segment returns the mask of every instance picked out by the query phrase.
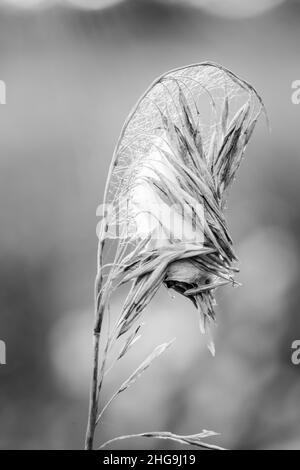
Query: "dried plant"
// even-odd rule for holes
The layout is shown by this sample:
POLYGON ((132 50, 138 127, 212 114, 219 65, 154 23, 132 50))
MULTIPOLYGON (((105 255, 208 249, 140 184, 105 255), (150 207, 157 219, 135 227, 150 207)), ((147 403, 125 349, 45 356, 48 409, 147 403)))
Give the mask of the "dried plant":
MULTIPOLYGON (((138 102, 125 122, 111 162, 104 198, 105 212, 99 236, 95 290, 94 358, 86 449, 92 449, 96 425, 111 402, 134 383, 152 363, 171 343, 160 345, 121 386, 105 406, 99 411, 99 401, 109 352, 113 345, 121 344, 119 338, 125 334, 126 338, 116 360, 123 358, 139 338, 141 314, 162 284, 190 299, 199 312, 201 331, 206 334, 209 349, 214 355, 214 346, 208 328, 215 318, 214 305, 214 293, 217 287, 227 284, 235 285, 234 275, 237 269, 234 265, 236 258, 224 214, 227 188, 231 185, 257 121, 264 107, 261 99, 253 87, 225 68, 210 62, 204 62, 170 71, 154 81, 138 102), (131 282, 131 286, 117 321, 111 328, 109 320, 109 304, 112 293, 121 285, 131 282), (100 333, 105 344, 100 360, 99 355, 100 333), (103 331, 104 319, 107 319, 107 336, 103 331)), ((136 436, 174 439, 178 442, 209 448, 217 448, 202 441, 215 433, 204 431, 194 436, 180 436, 166 432, 143 433, 136 436)))

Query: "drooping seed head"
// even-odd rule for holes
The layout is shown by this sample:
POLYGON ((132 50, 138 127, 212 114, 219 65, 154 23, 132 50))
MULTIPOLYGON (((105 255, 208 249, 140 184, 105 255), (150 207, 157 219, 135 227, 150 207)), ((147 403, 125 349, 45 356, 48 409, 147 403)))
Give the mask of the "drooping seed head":
POLYGON ((105 220, 101 243, 101 261, 104 255, 105 240, 111 235, 110 226, 118 227, 114 262, 109 265, 105 283, 102 287, 102 298, 107 299, 114 288, 122 283, 132 282, 118 325, 118 336, 128 331, 138 318, 162 284, 180 293, 192 301, 200 313, 201 328, 204 332, 214 316, 214 291, 221 285, 235 283, 234 278, 236 257, 224 214, 226 191, 233 181, 258 118, 263 109, 262 100, 252 86, 225 68, 212 63, 202 63, 171 71, 156 80, 139 100, 124 125, 114 154, 105 197, 105 203, 110 203, 112 208, 109 218, 105 220))

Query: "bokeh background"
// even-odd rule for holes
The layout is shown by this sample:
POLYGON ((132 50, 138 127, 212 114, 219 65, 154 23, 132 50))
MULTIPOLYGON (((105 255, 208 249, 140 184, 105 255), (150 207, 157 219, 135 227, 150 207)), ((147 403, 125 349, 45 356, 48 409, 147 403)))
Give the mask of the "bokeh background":
MULTIPOLYGON (((212 359, 199 332, 197 315, 191 304, 177 296, 173 300, 163 288, 145 313, 142 338, 123 361, 107 378, 103 401, 156 345, 177 336, 176 342, 144 375, 135 386, 120 396, 105 415, 97 442, 122 434, 165 429, 181 434, 193 434, 204 428, 221 433, 210 441, 234 449, 300 449, 300 367, 291 363, 291 343, 300 337, 300 188, 299 127, 300 107, 291 103, 292 82, 300 78, 299 47, 300 2, 295 0, 123 0, 1 0, 0 5, 0 78, 7 84, 7 105, 0 105, 0 337, 7 344, 7 364, 0 366, 0 448, 5 449, 80 449, 83 445, 87 415, 93 317, 93 286, 95 271, 97 205, 102 202, 103 187, 115 143, 126 115, 139 96, 156 76, 172 68, 207 59, 221 63, 252 82, 264 98, 272 128, 271 134, 263 121, 258 126, 230 196, 227 215, 240 260, 242 288, 221 290, 218 295, 218 326, 215 332, 217 355, 212 359)), ((132 440, 117 444, 113 448, 175 448, 163 441, 132 440)), ((115 298, 111 309, 117 311, 119 298, 115 298)))

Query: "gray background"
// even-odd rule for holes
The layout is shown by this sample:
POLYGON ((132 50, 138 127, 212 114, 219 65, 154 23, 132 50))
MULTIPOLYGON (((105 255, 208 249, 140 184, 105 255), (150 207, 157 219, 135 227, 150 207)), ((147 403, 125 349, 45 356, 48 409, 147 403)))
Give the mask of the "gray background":
MULTIPOLYGON (((262 120, 252 140, 229 199, 227 215, 241 265, 239 279, 244 285, 238 289, 225 288, 218 295, 218 327, 215 333, 217 353, 215 360, 211 357, 199 332, 197 314, 189 303, 177 296, 174 301, 163 288, 145 313, 143 338, 122 364, 107 378, 105 399, 156 345, 177 336, 177 341, 130 390, 123 394, 106 414, 97 441, 126 433, 159 430, 188 434, 209 428, 222 434, 210 441, 231 448, 300 448, 300 368, 291 363, 291 342, 300 338, 299 299, 300 211, 299 107, 291 103, 291 83, 300 78, 299 47, 300 1, 171 1, 129 0, 105 9, 80 9, 70 4, 18 9, 15 1, 0 2, 0 78, 7 83, 7 105, 0 105, 0 338, 7 343, 7 366, 0 366, 0 445, 2 449, 82 448, 87 414, 93 311, 93 282, 95 271, 97 205, 102 202, 103 187, 114 146, 124 119, 139 96, 156 76, 172 68, 207 59, 221 63, 252 82, 264 98, 272 126, 271 135, 262 120)), ((125 448, 165 448, 166 442, 133 440, 118 446, 125 448)), ((120 303, 116 296, 111 309, 118 311, 120 303)))

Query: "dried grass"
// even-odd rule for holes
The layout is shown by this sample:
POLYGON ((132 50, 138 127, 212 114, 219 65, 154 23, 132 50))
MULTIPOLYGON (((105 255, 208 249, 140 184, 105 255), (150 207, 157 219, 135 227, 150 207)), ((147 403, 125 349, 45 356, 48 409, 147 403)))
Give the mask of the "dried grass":
MULTIPOLYGON (((234 179, 259 116, 264 109, 262 101, 253 87, 223 67, 207 62, 171 71, 158 78, 142 96, 126 120, 114 153, 105 190, 104 201, 109 207, 103 222, 99 242, 95 291, 94 364, 86 447, 91 450, 96 425, 106 408, 118 395, 132 385, 170 343, 159 346, 124 383, 98 415, 99 396, 106 367, 106 359, 110 348, 122 335, 129 334, 116 360, 123 358, 137 340, 141 315, 162 284, 176 291, 191 301, 199 312, 201 332, 208 333, 208 347, 214 355, 214 346, 209 333, 209 326, 215 318, 215 289, 226 284, 236 285, 234 278, 236 257, 224 214, 227 191, 234 179), (99 341, 104 315, 108 314, 109 302, 112 294, 121 284, 132 283, 117 322, 109 331, 103 356, 99 364, 99 341), (114 256, 107 257, 107 241, 114 238, 114 256)), ((147 433, 140 436, 171 438, 175 436, 170 433, 147 433)), ((191 436, 175 438, 196 445, 191 436)))

